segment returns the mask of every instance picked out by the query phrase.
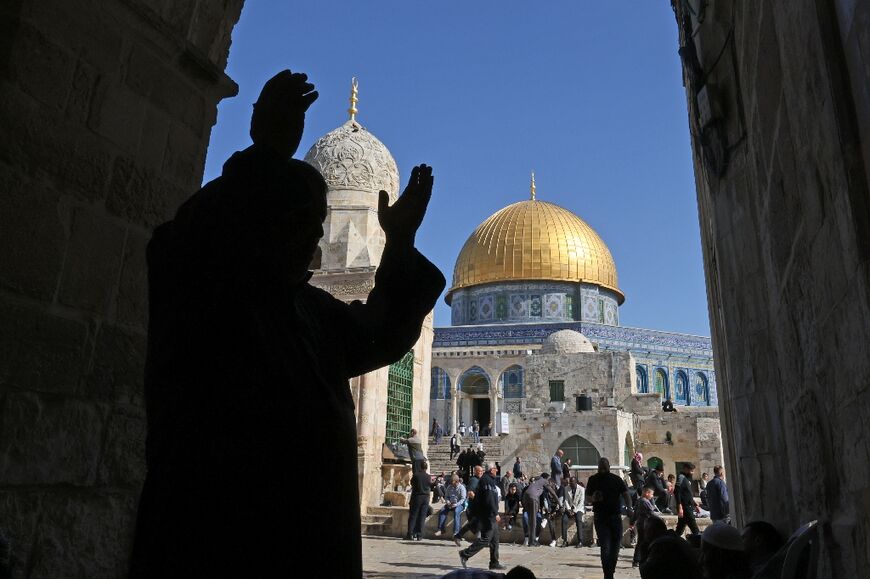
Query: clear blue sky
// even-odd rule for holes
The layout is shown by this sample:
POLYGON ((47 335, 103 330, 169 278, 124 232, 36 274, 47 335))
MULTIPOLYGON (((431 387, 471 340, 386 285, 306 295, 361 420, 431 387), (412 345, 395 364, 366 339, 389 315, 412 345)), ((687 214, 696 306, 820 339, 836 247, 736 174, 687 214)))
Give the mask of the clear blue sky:
MULTIPOLYGON (((300 158, 316 139, 345 121, 351 76, 360 78, 359 121, 389 147, 405 181, 412 165, 425 162, 435 167, 435 190, 427 217, 418 236, 418 247, 451 278, 455 257, 474 228, 497 209, 528 196, 530 170, 536 170, 538 198, 566 207, 586 220, 609 245, 617 265, 620 286, 627 298, 621 309, 622 325, 709 335, 709 328, 685 101, 677 52, 677 33, 670 5, 666 0, 625 2, 562 1, 532 2, 483 0, 430 3, 394 0, 340 1, 320 0, 316 2, 247 2, 233 36, 227 73, 241 86, 239 96, 222 102, 207 157, 206 181, 219 175, 221 164, 233 151, 247 146, 250 109, 264 81, 283 68, 307 72, 322 95, 309 112, 300 158)), ((436 325, 449 325, 449 310, 441 299, 436 310, 436 325)))

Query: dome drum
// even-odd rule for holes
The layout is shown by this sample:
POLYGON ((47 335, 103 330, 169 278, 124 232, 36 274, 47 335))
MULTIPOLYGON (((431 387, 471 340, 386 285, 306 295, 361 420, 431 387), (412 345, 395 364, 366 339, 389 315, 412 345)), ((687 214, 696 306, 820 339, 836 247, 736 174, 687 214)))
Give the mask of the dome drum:
POLYGON ((561 282, 532 282, 517 281, 487 284, 455 290, 451 302, 451 324, 455 326, 486 324, 502 324, 582 321, 618 326, 618 301, 621 296, 611 291, 592 284, 561 282))

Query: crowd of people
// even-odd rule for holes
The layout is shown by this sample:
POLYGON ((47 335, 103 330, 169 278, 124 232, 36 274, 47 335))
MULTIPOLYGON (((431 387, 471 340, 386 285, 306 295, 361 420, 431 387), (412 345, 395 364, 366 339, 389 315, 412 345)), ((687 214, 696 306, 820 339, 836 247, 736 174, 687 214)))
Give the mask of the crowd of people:
POLYGON ((504 474, 499 463, 485 461, 486 454, 480 445, 473 445, 458 453, 456 471, 434 475, 423 469, 414 475, 408 538, 419 541, 427 512, 438 515, 437 537, 451 533, 456 546, 462 547, 462 539, 473 534, 472 544, 458 553, 463 568, 471 557, 488 547, 490 570, 504 569, 497 557, 500 533, 522 524, 525 546, 581 547, 594 545, 592 534, 585 531, 587 517, 591 516, 605 578, 613 578, 624 535, 624 517, 634 542, 633 566, 638 567, 642 578, 764 579, 779 576, 784 556, 783 541, 778 531, 767 522, 755 521, 745 525, 741 532, 730 524, 728 490, 724 467, 715 466, 712 479, 707 472, 695 478, 696 465, 683 462, 680 474, 665 476, 662 466, 645 467, 641 453, 635 454, 627 473, 628 481, 612 471, 606 457, 599 460, 598 472, 589 477, 585 484, 572 474, 570 462, 559 449, 550 459, 549 471, 530 476, 520 457, 504 474), (712 523, 701 533, 697 521, 698 517, 709 517, 712 523), (677 515, 676 527, 669 530, 663 515, 677 515), (575 538, 568 539, 572 524, 575 528, 575 538), (429 501, 441 507, 434 510, 429 501))

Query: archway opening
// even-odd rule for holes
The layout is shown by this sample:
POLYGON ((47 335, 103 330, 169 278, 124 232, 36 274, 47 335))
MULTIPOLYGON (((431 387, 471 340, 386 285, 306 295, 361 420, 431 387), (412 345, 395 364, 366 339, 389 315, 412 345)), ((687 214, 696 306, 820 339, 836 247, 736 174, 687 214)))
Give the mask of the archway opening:
POLYGON ((563 461, 571 458, 572 465, 584 467, 596 467, 601 456, 599 451, 593 444, 583 437, 578 435, 574 435, 563 441, 559 447, 564 451, 563 461))

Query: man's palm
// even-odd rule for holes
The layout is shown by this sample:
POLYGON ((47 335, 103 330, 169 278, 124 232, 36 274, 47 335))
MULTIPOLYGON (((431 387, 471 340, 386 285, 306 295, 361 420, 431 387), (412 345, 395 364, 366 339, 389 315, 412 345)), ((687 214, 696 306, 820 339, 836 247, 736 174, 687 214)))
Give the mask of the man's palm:
POLYGON ((423 164, 413 168, 408 184, 399 199, 390 207, 389 202, 389 197, 386 191, 380 191, 379 196, 378 214, 379 222, 388 240, 413 243, 416 232, 421 224, 430 199, 434 180, 431 167, 423 164))

